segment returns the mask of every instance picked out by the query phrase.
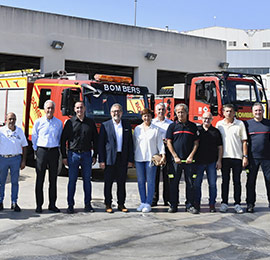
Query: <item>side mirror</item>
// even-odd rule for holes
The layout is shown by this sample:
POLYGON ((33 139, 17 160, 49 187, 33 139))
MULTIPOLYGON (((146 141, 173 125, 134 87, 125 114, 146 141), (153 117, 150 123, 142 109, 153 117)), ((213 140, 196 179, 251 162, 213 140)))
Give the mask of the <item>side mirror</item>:
POLYGON ((83 90, 83 95, 85 95, 92 94, 95 98, 99 98, 102 93, 103 92, 99 89, 94 88, 94 87, 89 85, 85 83, 84 83, 80 86, 82 87, 84 91, 83 90))

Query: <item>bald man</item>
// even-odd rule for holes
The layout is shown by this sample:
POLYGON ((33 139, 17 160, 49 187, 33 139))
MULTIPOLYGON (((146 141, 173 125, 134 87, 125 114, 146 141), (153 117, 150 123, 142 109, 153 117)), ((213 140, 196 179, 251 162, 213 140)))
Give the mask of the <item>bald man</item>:
POLYGON ((200 211, 201 191, 201 186, 203 178, 204 171, 206 171, 209 188, 209 212, 216 212, 215 206, 217 193, 216 183, 217 177, 217 170, 221 169, 222 156, 223 154, 222 138, 221 134, 218 129, 211 125, 213 118, 212 114, 209 112, 203 113, 202 121, 202 125, 198 127, 199 133, 199 147, 195 156, 196 166, 196 178, 194 182, 195 190, 195 206, 199 212, 200 211))
POLYGON ((26 160, 26 151, 28 143, 22 129, 16 125, 16 115, 13 113, 8 113, 6 117, 6 125, 0 128, 0 210, 4 209, 3 203, 4 199, 5 187, 7 175, 10 169, 11 183, 11 208, 16 212, 20 212, 21 210, 17 203, 19 187, 19 171, 25 168, 26 160))

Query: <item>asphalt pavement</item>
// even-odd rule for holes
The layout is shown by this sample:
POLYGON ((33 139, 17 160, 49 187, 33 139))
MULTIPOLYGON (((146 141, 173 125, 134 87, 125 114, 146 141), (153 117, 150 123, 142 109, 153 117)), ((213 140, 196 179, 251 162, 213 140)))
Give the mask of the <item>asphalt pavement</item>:
MULTIPOLYGON (((235 259, 240 260, 249 259, 270 259, 270 211, 268 205, 262 172, 258 174, 256 213, 235 214, 231 203, 229 213, 209 213, 208 206, 208 187, 205 179, 203 183, 202 209, 200 215, 193 215, 184 211, 185 191, 183 180, 180 184, 180 202, 179 213, 167 213, 168 207, 163 206, 162 197, 158 207, 154 207, 152 213, 140 213, 135 211, 139 203, 139 196, 134 171, 129 174, 130 178, 127 184, 127 198, 126 205, 129 209, 130 213, 123 213, 116 210, 116 199, 114 203, 115 212, 111 214, 105 213, 103 201, 103 181, 92 181, 93 198, 92 203, 96 213, 84 213, 82 180, 78 179, 75 199, 76 203, 75 207, 76 213, 71 215, 66 213, 67 204, 66 200, 68 177, 58 177, 58 193, 57 206, 61 209, 61 213, 52 213, 47 210, 48 204, 48 180, 46 179, 44 190, 45 196, 44 213, 40 214, 35 213, 35 170, 28 167, 21 172, 19 196, 18 203, 23 210, 18 213, 10 210, 10 182, 6 186, 6 197, 4 203, 5 210, 0 211, 0 259, 29 260, 65 259, 69 260, 82 259, 182 259, 190 260, 197 259, 235 259)), ((243 207, 245 207, 245 172, 242 172, 242 195, 243 207)), ((221 178, 219 172, 218 183, 217 209, 220 205, 220 190, 221 178)), ((113 194, 115 199, 116 186, 114 183, 113 194)), ((230 202, 233 202, 232 192, 230 192, 230 202)), ((234 190, 232 184, 230 190, 234 190)))

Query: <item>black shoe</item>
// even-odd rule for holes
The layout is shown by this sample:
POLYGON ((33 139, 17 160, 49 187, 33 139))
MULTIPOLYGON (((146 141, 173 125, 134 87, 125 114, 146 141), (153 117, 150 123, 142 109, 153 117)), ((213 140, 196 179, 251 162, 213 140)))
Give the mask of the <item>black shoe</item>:
POLYGON ((85 205, 84 212, 95 212, 92 206, 90 205, 92 204, 87 204, 89 205, 85 205))
POLYGON ((0 211, 2 211, 4 209, 3 204, 4 203, 0 203, 0 211))
POLYGON ((60 209, 55 206, 50 206, 49 205, 48 210, 53 212, 58 213, 60 212, 60 209))
POLYGON ((187 212, 191 213, 192 214, 199 214, 199 210, 192 206, 188 208, 187 207, 187 212))
POLYGON ((151 207, 154 207, 158 205, 157 202, 158 201, 153 201, 151 205, 151 207))
POLYGON ((254 213, 254 206, 252 204, 248 204, 246 210, 246 212, 250 213, 254 213))
POLYGON ((67 211, 68 214, 74 214, 75 213, 74 208, 73 206, 68 206, 67 211))
POLYGON ((210 205, 209 208, 209 212, 212 213, 216 212, 216 210, 215 205, 210 205))
POLYGON ((37 213, 42 213, 43 211, 41 206, 37 206, 36 210, 34 211, 37 213))
POLYGON ((178 210, 178 208, 176 207, 171 207, 168 209, 168 213, 176 213, 178 210))
POLYGON ((11 208, 13 210, 16 212, 20 212, 21 210, 21 209, 18 205, 17 203, 12 203, 11 208))
POLYGON ((126 213, 128 212, 128 209, 124 206, 126 205, 118 205, 118 210, 123 212, 126 213))

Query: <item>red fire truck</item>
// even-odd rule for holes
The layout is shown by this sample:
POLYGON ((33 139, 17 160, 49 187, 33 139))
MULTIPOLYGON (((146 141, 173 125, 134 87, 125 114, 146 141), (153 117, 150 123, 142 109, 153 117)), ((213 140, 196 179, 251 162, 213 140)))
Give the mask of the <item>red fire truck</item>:
MULTIPOLYGON (((141 122, 140 111, 145 107, 153 107, 154 103, 154 95, 150 94, 147 87, 132 85, 130 77, 113 76, 103 75, 95 75, 95 80, 88 80, 85 74, 66 73, 65 71, 61 71, 43 74, 36 70, 25 70, 21 71, 4 72, 0 73, 0 103, 1 105, 0 124, 3 125, 5 121, 5 116, 7 112, 14 112, 17 116, 17 124, 22 127, 30 143, 29 148, 31 148, 31 138, 33 125, 36 119, 41 117, 45 114, 43 108, 45 101, 50 99, 54 101, 56 106, 54 115, 64 123, 70 117, 74 115, 74 104, 76 101, 83 100, 86 106, 86 115, 94 120, 99 128, 100 124, 110 118, 110 108, 113 103, 120 103, 123 107, 123 118, 128 118, 133 126, 141 122)), ((31 149, 29 149, 28 158, 31 158, 31 149)))
POLYGON ((234 104, 236 108, 236 116, 238 119, 245 120, 252 118, 252 105, 256 102, 260 102, 264 104, 265 108, 265 117, 268 118, 269 116, 267 99, 261 76, 253 74, 247 74, 231 72, 205 72, 203 73, 195 73, 187 74, 185 78, 185 84, 175 84, 174 86, 164 87, 161 89, 160 94, 156 96, 155 104, 162 102, 166 104, 167 110, 167 117, 173 120, 174 118, 174 108, 176 104, 181 103, 187 104, 189 108, 189 120, 201 124, 203 112, 211 111, 214 117, 213 124, 222 119, 223 117, 222 108, 224 104, 229 103, 234 104))

